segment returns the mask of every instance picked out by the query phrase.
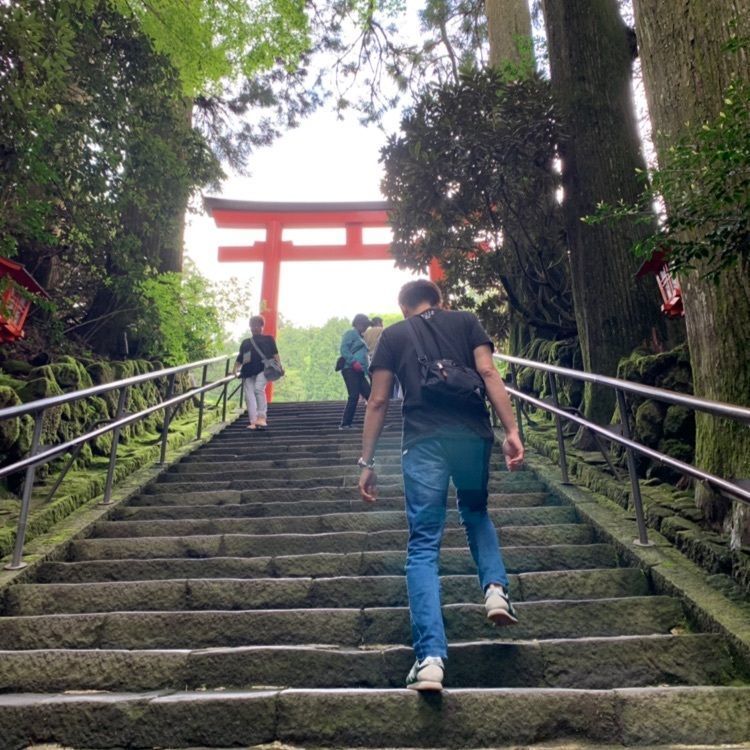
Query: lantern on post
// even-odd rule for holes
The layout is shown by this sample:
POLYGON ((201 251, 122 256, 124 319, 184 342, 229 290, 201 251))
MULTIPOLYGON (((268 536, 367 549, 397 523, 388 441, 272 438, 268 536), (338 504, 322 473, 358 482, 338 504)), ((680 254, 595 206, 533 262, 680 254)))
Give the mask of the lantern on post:
POLYGON ((665 259, 665 253, 661 250, 656 250, 650 259, 644 262, 636 273, 636 277, 640 278, 650 274, 655 276, 663 302, 661 306, 661 311, 670 318, 684 317, 684 311, 679 282, 671 274, 665 259))
POLYGON ((0 257, 0 343, 6 343, 14 341, 24 336, 23 328, 32 302, 22 290, 22 288, 33 294, 47 298, 47 293, 26 270, 23 265, 0 257))

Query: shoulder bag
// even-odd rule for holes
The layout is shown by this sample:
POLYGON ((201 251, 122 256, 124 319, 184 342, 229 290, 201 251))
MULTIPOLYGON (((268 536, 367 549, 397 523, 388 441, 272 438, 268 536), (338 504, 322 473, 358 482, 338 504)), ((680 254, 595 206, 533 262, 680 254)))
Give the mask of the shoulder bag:
MULTIPOLYGON (((478 408, 485 405, 486 390, 483 379, 475 369, 460 364, 457 360, 443 357, 438 352, 438 358, 428 357, 421 342, 416 320, 417 316, 407 318, 407 328, 415 347, 420 369, 421 395, 426 401, 443 406, 478 408)), ((428 325, 423 321, 422 326, 428 325)))
POLYGON ((273 382, 281 378, 285 373, 283 368, 279 361, 274 358, 266 358, 263 353, 251 337, 251 343, 261 358, 263 365, 263 374, 268 382, 273 382))

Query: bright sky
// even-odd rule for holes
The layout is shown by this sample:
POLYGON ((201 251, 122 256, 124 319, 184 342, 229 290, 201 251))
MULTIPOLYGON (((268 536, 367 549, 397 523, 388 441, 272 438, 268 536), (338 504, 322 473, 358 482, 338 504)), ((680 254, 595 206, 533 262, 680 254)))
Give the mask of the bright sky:
MULTIPOLYGON (((250 164, 251 177, 233 177, 224 183, 219 197, 238 200, 307 202, 383 200, 379 187, 383 169, 378 162, 380 149, 385 142, 385 135, 375 127, 365 128, 354 119, 339 121, 333 113, 322 111, 304 120, 300 127, 289 132, 269 147, 257 151, 250 164)), ((358 312, 369 314, 398 312, 396 297, 401 285, 415 276, 397 269, 390 261, 360 261, 356 262, 291 262, 282 264, 279 307, 281 315, 298 325, 320 325, 332 317, 352 318, 358 312)), ((258 263, 219 263, 217 258, 218 245, 245 245, 262 238, 262 231, 217 229, 209 216, 189 216, 185 236, 187 254, 196 264, 202 274, 213 280, 224 280, 234 277, 252 282, 252 296, 245 310, 237 311, 240 322, 228 323, 232 330, 244 330, 248 316, 257 312, 260 298, 262 265, 258 263)), ((316 236, 306 239, 308 243, 338 240, 316 236)), ((388 239, 364 235, 366 242, 382 242, 388 239)), ((303 245, 303 236, 284 236, 303 245)))

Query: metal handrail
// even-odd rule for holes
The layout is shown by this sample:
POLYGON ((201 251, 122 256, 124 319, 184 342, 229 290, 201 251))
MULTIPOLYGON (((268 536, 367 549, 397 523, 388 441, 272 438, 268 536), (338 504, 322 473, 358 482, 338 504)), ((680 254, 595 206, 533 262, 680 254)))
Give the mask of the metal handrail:
POLYGON ((218 388, 223 388, 218 403, 223 400, 222 421, 226 421, 227 393, 229 383, 236 377, 229 374, 230 358, 220 356, 124 379, 0 410, 0 421, 30 414, 34 414, 34 428, 30 450, 26 457, 12 464, 0 468, 0 478, 26 469, 20 512, 16 530, 16 540, 12 560, 4 568, 14 570, 27 566, 22 560, 28 518, 36 468, 73 449, 78 449, 87 442, 112 432, 112 443, 102 505, 110 504, 120 432, 122 428, 139 421, 157 411, 164 410, 160 458, 159 463, 165 462, 169 428, 173 407, 200 394, 197 439, 201 439, 206 392, 218 388), (63 443, 41 449, 40 442, 45 411, 61 405, 120 389, 115 419, 63 443), (130 387, 166 377, 168 379, 167 398, 134 414, 125 414, 130 387), (173 395, 176 376, 181 373, 202 367, 201 385, 176 396, 173 395), (221 361, 226 361, 224 376, 210 383, 206 383, 208 366, 221 361))
POLYGON ((643 385, 634 382, 538 362, 531 360, 494 353, 493 357, 504 362, 522 367, 527 367, 583 381, 597 384, 667 402, 685 406, 697 410, 742 421, 750 424, 750 408, 704 399, 656 387, 643 385))
POLYGON ((177 374, 206 365, 227 360, 227 356, 220 356, 187 364, 164 369, 98 385, 72 392, 0 409, 0 421, 10 418, 31 414, 78 400, 126 387, 177 374))
POLYGON ((518 427, 522 430, 520 403, 523 401, 554 415, 557 435, 559 463, 564 483, 568 483, 567 459, 562 430, 562 419, 573 422, 586 428, 593 433, 625 447, 639 538, 635 543, 643 546, 649 545, 638 476, 635 465, 635 454, 639 453, 689 476, 704 482, 750 505, 750 491, 737 483, 717 476, 648 447, 632 439, 628 420, 625 393, 633 393, 647 398, 685 406, 694 410, 736 420, 750 425, 750 409, 743 407, 709 400, 637 383, 506 355, 492 354, 495 359, 509 364, 512 384, 507 390, 516 403, 518 427), (620 426, 621 434, 610 428, 602 426, 560 407, 557 397, 556 375, 593 383, 615 389, 621 421, 620 426), (518 366, 546 372, 548 376, 552 403, 548 403, 521 391, 517 386, 516 370, 518 366))

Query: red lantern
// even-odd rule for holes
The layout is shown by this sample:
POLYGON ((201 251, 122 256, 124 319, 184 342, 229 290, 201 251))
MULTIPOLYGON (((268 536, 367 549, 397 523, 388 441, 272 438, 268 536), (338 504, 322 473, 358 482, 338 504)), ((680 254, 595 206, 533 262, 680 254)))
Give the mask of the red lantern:
POLYGON ((670 273, 665 258, 665 252, 658 250, 653 253, 650 260, 644 262, 636 273, 637 278, 650 274, 655 275, 662 299, 661 311, 670 318, 684 317, 684 311, 679 283, 670 273))
POLYGON ((24 336, 23 328, 31 305, 31 300, 21 291, 22 287, 33 294, 47 298, 48 294, 44 290, 26 270, 23 265, 0 257, 0 279, 2 283, 0 294, 0 343, 12 342, 24 336))

